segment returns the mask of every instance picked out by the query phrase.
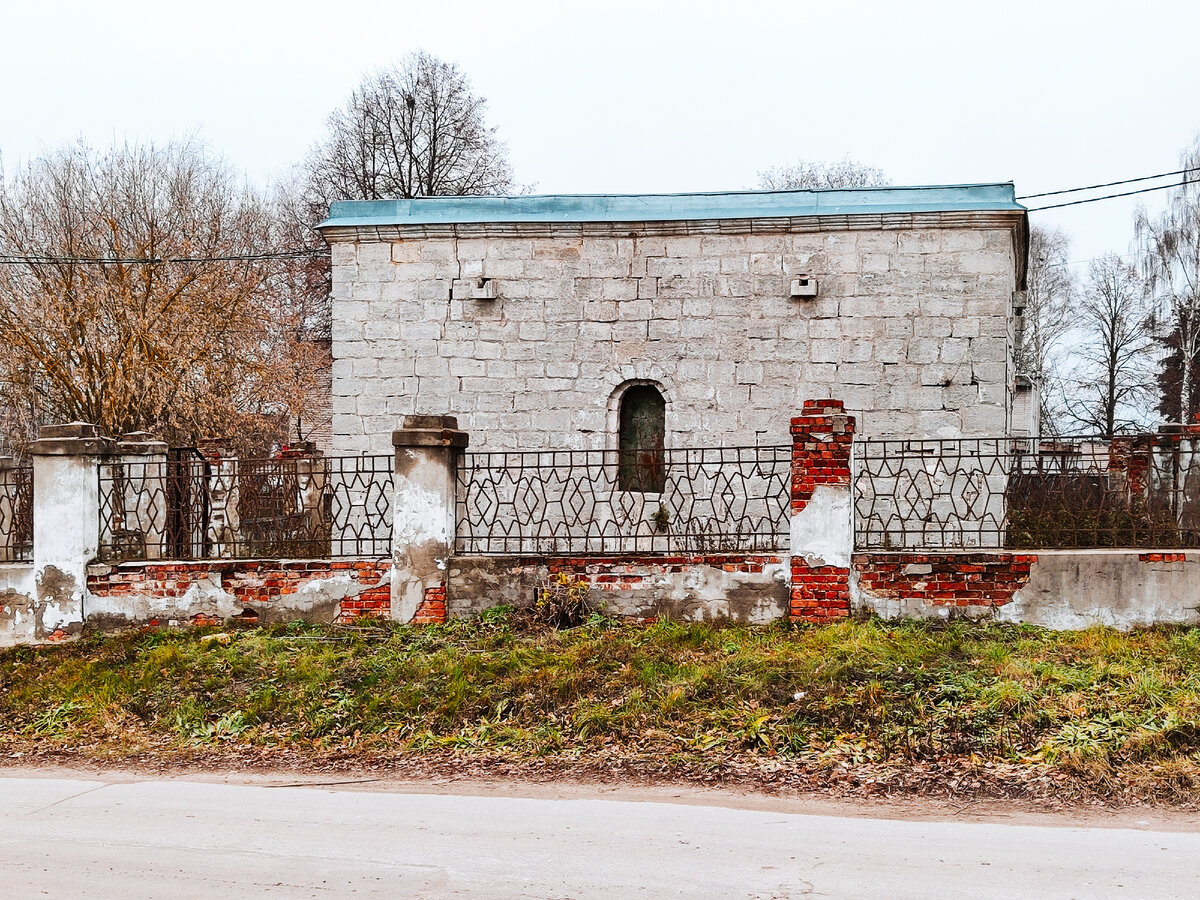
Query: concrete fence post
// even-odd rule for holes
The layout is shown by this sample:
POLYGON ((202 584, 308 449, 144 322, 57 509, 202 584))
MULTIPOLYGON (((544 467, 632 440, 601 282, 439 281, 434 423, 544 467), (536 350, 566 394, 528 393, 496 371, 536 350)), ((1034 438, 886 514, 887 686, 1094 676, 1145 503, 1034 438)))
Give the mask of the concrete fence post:
POLYGON ((853 502, 851 478, 851 460, 855 418, 845 413, 843 402, 836 400, 807 400, 800 415, 791 419, 792 454, 791 471, 791 526, 790 530, 791 584, 790 615, 793 621, 826 622, 850 616, 850 572, 853 547, 853 502))
POLYGON ((468 445, 468 434, 458 429, 455 416, 405 416, 402 428, 393 432, 392 439, 395 455, 393 558, 391 610, 393 620, 416 623, 444 621, 446 617, 446 574, 455 536, 455 485, 458 454, 468 445))
POLYGON ((38 439, 30 446, 34 473, 34 581, 35 603, 34 640, 52 640, 77 635, 82 629, 85 617, 86 568, 99 552, 99 486, 98 469, 101 459, 112 452, 113 442, 100 437, 96 426, 85 422, 40 427, 38 439))

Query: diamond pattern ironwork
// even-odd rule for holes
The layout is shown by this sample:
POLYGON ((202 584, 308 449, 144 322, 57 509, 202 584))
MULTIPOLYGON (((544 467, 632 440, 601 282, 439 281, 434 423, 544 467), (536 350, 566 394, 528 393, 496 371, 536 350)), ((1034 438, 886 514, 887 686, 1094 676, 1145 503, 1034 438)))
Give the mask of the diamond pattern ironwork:
POLYGON ((855 442, 855 479, 856 545, 864 549, 1009 548, 1104 547, 1163 548, 1200 546, 1200 437, 1185 430, 1114 438, 1078 437, 1045 440, 1013 437, 941 440, 868 440, 855 442))
POLYGON ((694 553, 783 549, 788 543, 791 446, 663 450, 663 492, 620 491, 618 451, 513 451, 467 452, 460 457, 457 479, 456 550, 461 553, 497 555, 535 553, 583 555, 630 553, 694 553))
POLYGON ((166 460, 113 459, 101 463, 99 474, 101 557, 107 560, 156 559, 265 558, 385 557, 391 554, 394 456, 286 457, 271 459, 208 459, 197 453, 172 451, 166 460))

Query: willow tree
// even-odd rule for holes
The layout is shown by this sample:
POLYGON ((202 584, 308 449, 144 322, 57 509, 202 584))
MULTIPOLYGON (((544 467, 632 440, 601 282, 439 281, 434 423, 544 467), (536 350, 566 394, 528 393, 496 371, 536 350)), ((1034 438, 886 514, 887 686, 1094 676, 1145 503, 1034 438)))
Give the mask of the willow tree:
POLYGON ((296 299, 294 260, 276 258, 278 226, 271 204, 193 142, 121 147, 99 152, 81 142, 34 160, 0 185, 0 396, 9 420, 27 435, 40 423, 79 420, 95 423, 107 435, 146 430, 179 445, 217 437, 249 448, 283 438, 288 414, 304 407, 310 386, 309 344, 302 339, 308 313, 296 299))

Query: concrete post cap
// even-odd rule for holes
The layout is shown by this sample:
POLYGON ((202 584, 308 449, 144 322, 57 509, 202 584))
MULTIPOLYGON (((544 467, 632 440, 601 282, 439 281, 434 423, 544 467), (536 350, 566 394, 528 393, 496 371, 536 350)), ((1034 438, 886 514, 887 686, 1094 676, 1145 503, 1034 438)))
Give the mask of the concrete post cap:
POLYGON ((100 436, 96 425, 83 422, 73 422, 71 423, 39 426, 38 439, 51 439, 55 440, 96 438, 100 436))
POLYGON ((449 415, 406 415, 403 419, 403 427, 392 432, 392 443, 394 447, 413 447, 420 446, 465 448, 469 442, 469 433, 458 429, 457 417, 449 415))
POLYGON ((404 415, 402 422, 402 429, 458 429, 457 416, 450 415, 404 415))
POLYGON ((29 449, 31 454, 39 456, 74 456, 105 455, 111 452, 114 446, 113 441, 100 435, 98 428, 94 424, 81 422, 40 426, 38 433, 38 439, 31 443, 29 449))

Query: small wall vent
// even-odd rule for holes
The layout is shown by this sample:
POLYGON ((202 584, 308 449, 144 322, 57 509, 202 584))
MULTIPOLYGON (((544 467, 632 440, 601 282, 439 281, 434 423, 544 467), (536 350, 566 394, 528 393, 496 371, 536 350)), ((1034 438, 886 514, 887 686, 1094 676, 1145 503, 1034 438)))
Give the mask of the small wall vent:
POLYGON ((818 293, 818 283, 816 278, 807 274, 802 274, 792 279, 790 287, 790 296, 794 298, 801 298, 808 299, 815 298, 818 293))
POLYGON ((496 282, 492 278, 481 277, 472 285, 471 292, 471 298, 477 300, 494 300, 498 298, 496 282))

